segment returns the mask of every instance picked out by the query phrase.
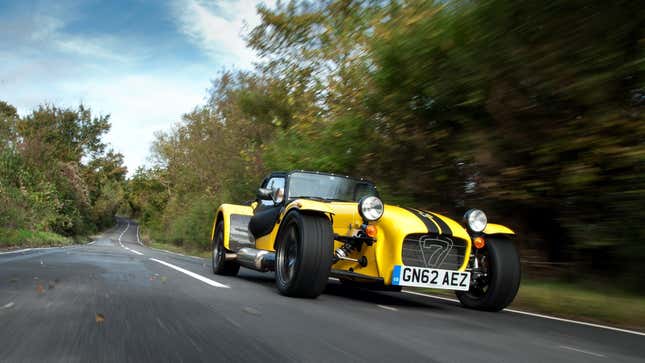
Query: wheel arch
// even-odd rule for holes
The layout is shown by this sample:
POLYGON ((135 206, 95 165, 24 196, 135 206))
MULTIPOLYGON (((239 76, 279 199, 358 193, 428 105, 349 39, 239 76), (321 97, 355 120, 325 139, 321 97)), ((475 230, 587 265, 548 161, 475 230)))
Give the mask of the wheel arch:
POLYGON ((333 226, 333 214, 331 211, 323 210, 312 208, 300 208, 296 206, 290 208, 286 208, 284 215, 280 219, 280 225, 274 241, 273 242, 273 247, 275 251, 277 244, 277 242, 281 239, 284 228, 284 222, 290 215, 295 214, 307 215, 316 216, 323 216, 329 220, 333 226))
POLYGON ((217 224, 221 221, 223 221, 224 247, 228 249, 230 248, 229 241, 230 237, 230 233, 231 215, 235 214, 238 215, 244 215, 253 216, 253 210, 251 206, 239 205, 227 204, 223 204, 217 209, 211 230, 210 236, 212 241, 214 239, 214 235, 217 224))
POLYGON ((216 227, 220 222, 224 220, 223 214, 222 212, 218 210, 212 226, 210 236, 212 242, 215 238, 215 231, 216 227))
POLYGON ((515 236, 515 232, 509 228, 503 225, 489 223, 486 227, 482 233, 486 236, 495 237, 513 237, 515 236))

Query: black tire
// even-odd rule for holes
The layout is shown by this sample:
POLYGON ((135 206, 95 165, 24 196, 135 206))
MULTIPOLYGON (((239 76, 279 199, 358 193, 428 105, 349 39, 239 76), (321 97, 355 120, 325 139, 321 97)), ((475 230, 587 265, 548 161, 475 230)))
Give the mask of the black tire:
POLYGON ((292 297, 315 298, 323 292, 327 284, 333 259, 333 232, 331 223, 327 217, 320 215, 308 215, 295 212, 288 214, 283 222, 276 248, 276 285, 281 294, 292 297))
POLYGON ((220 220, 217 224, 215 229, 214 238, 212 242, 212 266, 214 274, 234 276, 239 272, 240 265, 233 261, 226 261, 225 258, 226 250, 224 246, 224 231, 223 221, 220 220))
POLYGON ((456 294, 463 306, 474 309, 489 311, 498 311, 503 309, 509 305, 515 297, 519 288, 521 276, 521 271, 519 257, 517 250, 511 240, 499 238, 489 238, 486 242, 486 246, 479 252, 486 256, 488 273, 485 286, 477 288, 473 287, 468 291, 457 291, 456 294))

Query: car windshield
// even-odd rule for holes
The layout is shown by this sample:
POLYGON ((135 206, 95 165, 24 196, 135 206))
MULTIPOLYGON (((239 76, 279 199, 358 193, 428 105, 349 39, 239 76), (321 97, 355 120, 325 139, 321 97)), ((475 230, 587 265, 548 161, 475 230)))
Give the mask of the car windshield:
POLYGON ((303 198, 309 198, 342 201, 359 201, 363 196, 374 195, 378 195, 375 186, 369 182, 340 176, 302 172, 294 172, 289 177, 289 190, 288 194, 290 199, 303 198))

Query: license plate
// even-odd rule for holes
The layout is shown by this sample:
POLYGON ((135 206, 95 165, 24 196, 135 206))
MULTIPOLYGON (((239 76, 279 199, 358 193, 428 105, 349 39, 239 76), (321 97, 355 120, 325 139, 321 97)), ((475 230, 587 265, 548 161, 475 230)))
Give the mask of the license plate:
POLYGON ((395 265, 392 277, 392 285, 418 287, 424 287, 441 289, 458 290, 466 291, 469 289, 470 277, 470 272, 465 272, 449 270, 426 268, 409 266, 395 265))

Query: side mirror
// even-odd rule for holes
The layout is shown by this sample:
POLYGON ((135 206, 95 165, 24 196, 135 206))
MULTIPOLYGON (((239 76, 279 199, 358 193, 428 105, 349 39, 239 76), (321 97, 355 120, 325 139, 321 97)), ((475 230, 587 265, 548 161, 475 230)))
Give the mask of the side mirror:
POLYGON ((279 204, 283 202, 284 198, 284 188, 277 188, 273 190, 272 191, 272 200, 273 200, 275 204, 279 204))
POLYGON ((263 200, 272 200, 273 192, 271 189, 265 188, 259 188, 257 194, 258 199, 263 200))

